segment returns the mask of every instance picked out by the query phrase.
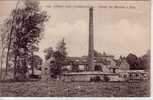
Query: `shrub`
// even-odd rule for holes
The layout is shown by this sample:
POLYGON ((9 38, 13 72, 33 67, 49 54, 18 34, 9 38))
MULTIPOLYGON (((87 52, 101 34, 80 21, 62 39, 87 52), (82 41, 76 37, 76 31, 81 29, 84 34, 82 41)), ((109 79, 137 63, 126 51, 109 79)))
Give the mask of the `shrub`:
POLYGON ((108 82, 110 79, 109 77, 105 75, 104 77, 104 81, 108 82))
POLYGON ((97 82, 101 81, 101 80, 100 76, 94 76, 96 77, 92 77, 91 76, 90 81, 97 82))

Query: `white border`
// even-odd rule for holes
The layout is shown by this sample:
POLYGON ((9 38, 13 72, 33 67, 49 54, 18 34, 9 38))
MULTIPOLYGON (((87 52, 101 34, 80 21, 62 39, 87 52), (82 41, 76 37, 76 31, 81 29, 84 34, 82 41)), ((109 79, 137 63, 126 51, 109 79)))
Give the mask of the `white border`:
MULTIPOLYGON (((151 78, 151 85, 150 83, 151 87, 151 92, 150 90, 151 94, 150 97, 0 97, 0 100, 26 100, 24 99, 29 100, 73 100, 71 99, 75 100, 79 100, 77 99, 82 100, 80 99, 85 100, 153 100, 153 91, 152 93, 153 87, 153 79, 152 74, 153 70, 152 65, 153 67, 153 58, 152 60, 153 54, 153 20, 151 20, 151 35, 150 34, 151 38, 150 36, 151 42, 151 64, 150 68, 151 76, 150 74, 151 78)), ((152 4, 153 6, 153 1, 151 0, 151 5, 150 3, 151 7, 151 19, 153 18, 153 9, 152 4)))

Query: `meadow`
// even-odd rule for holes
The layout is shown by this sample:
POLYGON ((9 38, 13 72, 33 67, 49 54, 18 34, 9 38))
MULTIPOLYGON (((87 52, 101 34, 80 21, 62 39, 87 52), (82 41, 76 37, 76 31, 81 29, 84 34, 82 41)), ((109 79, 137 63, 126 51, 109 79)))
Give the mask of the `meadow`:
POLYGON ((127 82, 65 82, 58 80, 50 80, 48 81, 40 81, 22 82, 1 82, 0 85, 0 96, 17 96, 22 97, 20 96, 40 97, 44 96, 51 97, 91 97, 146 97, 150 96, 150 87, 149 82, 144 81, 140 82, 131 83, 127 82))

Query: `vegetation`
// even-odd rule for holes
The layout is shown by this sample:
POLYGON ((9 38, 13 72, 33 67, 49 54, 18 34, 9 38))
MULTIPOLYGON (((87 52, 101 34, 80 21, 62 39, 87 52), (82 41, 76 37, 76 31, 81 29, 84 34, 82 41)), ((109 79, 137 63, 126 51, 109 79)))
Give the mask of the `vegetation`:
POLYGON ((56 48, 59 53, 65 58, 67 56, 66 45, 64 37, 62 40, 57 43, 57 48, 56 48))
POLYGON ((9 31, 7 36, 8 40, 7 50, 6 57, 6 76, 7 74, 7 70, 9 65, 10 65, 10 61, 13 62, 13 66, 10 67, 13 67, 14 69, 14 79, 18 80, 22 79, 26 79, 26 75, 28 63, 28 59, 34 52, 39 50, 38 48, 38 44, 41 39, 43 34, 42 33, 44 29, 44 24, 48 19, 47 13, 45 11, 41 11, 39 4, 37 1, 24 0, 22 1, 18 1, 18 2, 15 9, 11 12, 10 16, 4 25, 7 26, 4 28, 9 31), (22 2, 25 5, 21 7, 19 4, 22 2))
MULTIPOLYGON (((60 80, 48 81, 18 82, 14 81, 23 81, 27 79, 27 75, 26 74, 28 70, 28 64, 32 70, 32 75, 34 75, 34 69, 41 69, 42 62, 42 58, 34 53, 39 50, 38 45, 43 35, 44 28, 46 20, 48 22, 48 17, 46 12, 41 10, 37 1, 23 0, 23 1, 18 1, 15 9, 11 13, 8 19, 6 19, 1 27, 0 32, 0 82, 0 96, 88 96, 96 96, 94 97, 101 96, 149 96, 149 92, 150 85, 148 81, 142 81, 137 83, 119 82, 109 82, 110 78, 108 76, 104 76, 104 79, 101 79, 99 75, 91 78, 91 82, 72 82, 68 83, 60 80), (13 69, 14 75, 15 80, 7 81, 1 81, 3 79, 2 75, 4 70, 4 66, 6 68, 5 73, 6 78, 9 69, 13 69), (23 3, 22 8, 20 5, 21 2, 23 3), (4 61, 6 61, 6 65, 4 65, 4 61), (104 82, 98 82, 102 80, 104 82)), ((62 68, 66 63, 67 52, 66 49, 66 44, 63 38, 57 45, 56 51, 51 47, 43 51, 46 53, 45 58, 46 61, 50 61, 50 72, 53 78, 57 78, 63 72, 62 68)), ((138 57, 134 54, 130 54, 125 58, 129 65, 131 70, 139 70, 141 69, 146 70, 150 70, 150 52, 148 52, 141 57, 138 57)), ((105 51, 102 55, 100 52, 94 51, 94 56, 99 58, 106 55, 105 51)), ((78 67, 75 63, 71 62, 73 66, 72 71, 77 72, 79 71, 78 67)), ((105 59, 99 59, 104 65, 108 65, 110 63, 105 59)), ((101 70, 101 66, 98 66, 94 69, 98 70, 96 71, 101 70)), ((34 78, 35 76, 31 76, 34 78)))
POLYGON ((28 63, 30 66, 32 71, 31 75, 34 75, 34 69, 39 69, 40 71, 41 67, 43 61, 41 57, 37 55, 32 55, 30 58, 29 56, 28 63))
POLYGON ((150 96, 150 86, 148 81, 143 81, 135 83, 121 82, 71 82, 55 81, 55 80, 53 81, 49 80, 51 81, 41 82, 43 81, 33 82, 20 82, 4 83, 0 83, 0 96, 7 96, 5 97, 12 96, 35 96, 39 97, 41 96, 45 96, 50 97, 48 96, 55 97, 79 97, 77 96, 86 97, 127 97, 141 97, 150 96))
POLYGON ((98 82, 102 81, 100 77, 101 76, 94 76, 96 77, 91 77, 90 81, 93 82, 98 82))
POLYGON ((7 45, 8 41, 7 43, 8 31, 5 27, 7 27, 7 26, 6 22, 3 23, 6 25, 1 24, 0 27, 0 80, 3 80, 4 77, 1 76, 3 76, 3 72, 5 71, 1 71, 4 69, 4 60, 6 56, 5 57, 7 45))
POLYGON ((45 48, 44 53, 46 53, 45 58, 45 60, 47 60, 51 58, 52 56, 53 58, 54 50, 51 48, 53 47, 50 47, 46 49, 45 48))
POLYGON ((149 70, 150 68, 149 69, 150 65, 150 54, 149 50, 146 54, 141 57, 137 57, 136 55, 130 53, 126 58, 126 61, 129 63, 131 71, 132 70, 149 70))
POLYGON ((46 52, 45 59, 45 60, 49 60, 49 59, 53 58, 55 59, 51 61, 50 68, 50 72, 52 77, 55 78, 59 75, 60 75, 62 71, 62 68, 65 64, 65 59, 67 55, 66 48, 66 44, 63 38, 62 40, 57 43, 57 47, 55 52, 52 48, 53 47, 50 47, 44 50, 45 54, 46 52))

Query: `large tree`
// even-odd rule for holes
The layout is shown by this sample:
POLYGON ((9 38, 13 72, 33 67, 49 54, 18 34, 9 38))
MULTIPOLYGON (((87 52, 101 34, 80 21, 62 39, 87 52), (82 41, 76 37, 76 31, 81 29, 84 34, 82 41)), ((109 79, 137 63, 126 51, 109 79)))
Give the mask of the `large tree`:
MULTIPOLYGON (((46 12, 41 10, 39 6, 39 2, 31 0, 24 0, 20 3, 23 3, 22 7, 15 7, 17 8, 13 10, 8 21, 13 23, 9 25, 12 25, 10 29, 8 49, 8 53, 10 53, 10 52, 12 49, 14 60, 13 59, 14 65, 14 78, 19 80, 25 78, 26 78, 27 66, 29 56, 31 56, 32 55, 34 51, 38 49, 38 44, 42 37, 42 33, 44 29, 44 24, 48 19, 47 13, 46 12), (34 49, 35 48, 37 49, 34 49), (23 78, 20 78, 21 77, 23 78)), ((10 57, 10 55, 8 54, 7 57, 6 68, 8 65, 8 60, 10 57)))
POLYGON ((150 68, 150 54, 149 50, 146 54, 140 57, 138 57, 135 55, 130 53, 126 58, 126 61, 129 63, 131 71, 132 70, 149 70, 150 68))
POLYGON ((67 54, 66 48, 66 44, 64 39, 63 39, 57 43, 56 51, 54 51, 53 56, 55 58, 54 62, 51 66, 51 70, 50 71, 54 78, 55 77, 56 79, 57 76, 61 74, 62 70, 62 67, 65 65, 66 61, 65 62, 67 54))
POLYGON ((151 57, 150 52, 151 51, 147 51, 147 53, 140 57, 139 60, 139 65, 141 69, 145 70, 150 71, 150 55, 151 57))
POLYGON ((131 53, 126 57, 126 60, 130 66, 130 69, 133 70, 138 70, 139 68, 139 64, 138 57, 135 55, 131 53))
POLYGON ((57 43, 57 47, 56 48, 59 53, 61 53, 61 56, 62 54, 65 58, 67 56, 66 45, 64 37, 62 40, 57 43))

